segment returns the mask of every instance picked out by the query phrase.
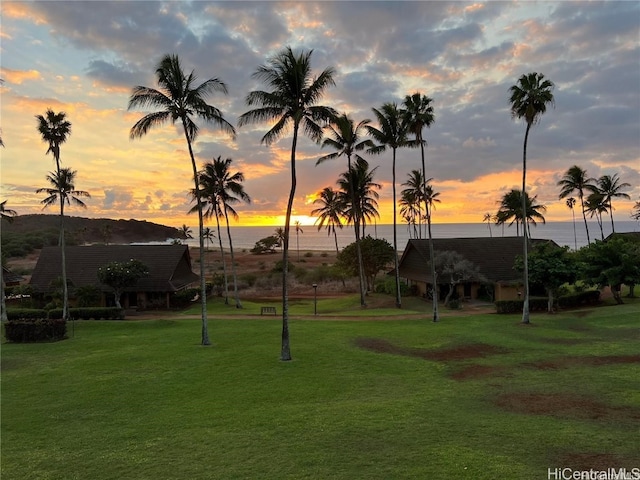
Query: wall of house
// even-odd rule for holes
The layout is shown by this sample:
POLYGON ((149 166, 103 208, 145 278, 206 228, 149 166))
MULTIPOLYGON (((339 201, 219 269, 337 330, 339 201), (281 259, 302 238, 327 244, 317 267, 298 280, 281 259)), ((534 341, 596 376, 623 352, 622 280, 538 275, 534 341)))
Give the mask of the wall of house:
POLYGON ((517 300, 522 299, 522 295, 523 289, 522 285, 505 284, 497 283, 495 286, 495 301, 513 300, 517 300))

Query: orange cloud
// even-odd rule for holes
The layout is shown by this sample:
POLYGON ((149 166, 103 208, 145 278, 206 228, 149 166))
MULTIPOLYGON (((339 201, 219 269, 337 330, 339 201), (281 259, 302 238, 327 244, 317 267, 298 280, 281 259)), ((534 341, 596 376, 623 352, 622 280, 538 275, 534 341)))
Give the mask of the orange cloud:
POLYGON ((26 81, 39 80, 42 78, 40 72, 36 70, 32 70, 24 71, 8 69, 3 67, 4 68, 0 68, 0 74, 4 80, 5 80, 9 83, 17 84, 19 85, 26 81))

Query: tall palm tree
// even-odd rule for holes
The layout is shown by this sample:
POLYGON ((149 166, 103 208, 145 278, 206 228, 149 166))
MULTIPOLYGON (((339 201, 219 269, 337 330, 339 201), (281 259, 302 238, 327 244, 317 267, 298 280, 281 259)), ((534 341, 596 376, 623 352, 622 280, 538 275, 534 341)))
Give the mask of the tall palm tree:
POLYGON ((192 239, 193 237, 191 228, 185 224, 183 224, 181 228, 179 230, 180 234, 182 235, 184 239, 192 239))
POLYGON ((407 226, 410 238, 419 238, 421 235, 421 212, 420 201, 414 192, 408 189, 401 191, 400 201, 399 199, 400 213, 401 217, 407 222, 407 226))
POLYGON ((361 230, 360 234, 361 238, 365 236, 365 229, 367 222, 374 221, 379 217, 377 201, 379 197, 377 190, 381 189, 381 185, 373 181, 377 167, 370 169, 367 161, 360 158, 353 164, 351 169, 346 172, 342 173, 338 179, 337 183, 340 188, 341 201, 343 205, 343 214, 349 223, 354 221, 356 215, 360 215, 361 230), (354 197, 356 201, 354 205, 353 201, 354 197))
MULTIPOLYGON (((329 147, 335 150, 335 151, 318 159, 316 166, 330 159, 334 159, 343 156, 347 158, 347 167, 350 172, 352 166, 352 156, 357 160, 363 159, 357 152, 363 150, 367 147, 373 146, 373 142, 368 139, 362 140, 362 133, 366 126, 370 123, 370 119, 365 119, 356 124, 346 113, 334 118, 326 128, 330 134, 323 139, 322 148, 329 147)), ((351 199, 351 205, 355 206, 353 221, 356 243, 356 249, 358 260, 359 271, 360 303, 362 307, 366 306, 366 285, 360 240, 360 226, 362 222, 362 214, 358 208, 358 203, 355 197, 351 199)), ((355 188, 350 188, 351 195, 355 195, 355 188)))
POLYGON ((284 229, 281 227, 277 227, 275 230, 275 236, 278 241, 278 243, 282 250, 284 246, 284 229))
MULTIPOLYGON (((0 321, 5 322, 8 320, 5 300, 5 289, 4 282, 2 265, 0 265, 0 299, 1 303, 0 308, 1 311, 0 316, 0 321)), ((17 212, 14 210, 6 208, 6 200, 1 202, 0 203, 0 219, 9 222, 13 222, 13 217, 17 216, 17 212)), ((1 257, 1 245, 0 248, 0 259, 1 257)))
MULTIPOLYGON (((424 183, 423 188, 424 192, 427 188, 425 157, 424 148, 427 143, 423 136, 423 130, 430 127, 435 121, 435 117, 432 103, 433 99, 416 91, 413 95, 407 95, 403 103, 409 123, 409 128, 415 139, 420 144, 421 154, 422 178, 424 183)), ((432 277, 435 279, 436 273, 433 242, 431 235, 429 235, 429 245, 430 261, 432 277)), ((437 295, 433 295, 433 321, 437 322, 439 318, 437 295)), ((425 210, 429 209, 425 204, 425 210)), ((427 215, 429 221, 429 215, 427 215)))
POLYGON ((300 261, 299 250, 299 235, 300 233, 304 233, 302 227, 301 229, 301 224, 299 221, 295 221, 294 225, 295 225, 296 238, 297 250, 297 259, 298 263, 300 261))
POLYGON ((571 196, 574 192, 578 192, 578 197, 580 201, 581 209, 587 236, 587 243, 590 244, 590 238, 585 208, 585 191, 592 191, 595 186, 595 179, 587 176, 587 171, 578 166, 574 165, 567 170, 560 181, 556 182, 561 188, 559 199, 563 199, 571 196))
POLYGON ((605 199, 605 195, 601 191, 595 190, 587 197, 587 201, 585 202, 586 212, 590 213, 590 217, 593 218, 595 215, 601 234, 601 239, 604 240, 603 222, 602 215, 604 213, 609 213, 609 207, 605 199))
POLYGON ((327 122, 336 116, 336 111, 330 107, 318 105, 327 88, 334 85, 335 68, 327 67, 314 79, 311 69, 311 57, 313 50, 296 54, 288 46, 255 71, 252 77, 265 83, 270 91, 258 90, 249 93, 245 100, 248 107, 259 106, 239 116, 239 126, 260 122, 275 122, 262 138, 261 143, 271 145, 286 134, 292 127, 291 166, 291 187, 287 206, 284 231, 282 288, 283 294, 283 320, 281 354, 281 360, 287 361, 291 360, 288 320, 289 313, 288 298, 288 256, 291 213, 296 189, 296 154, 299 130, 314 141, 320 142, 322 138, 322 127, 319 122, 327 122))
POLYGON ((236 221, 239 217, 232 205, 241 201, 248 203, 252 202, 249 196, 245 191, 242 184, 245 175, 241 172, 232 173, 230 169, 232 161, 230 157, 222 161, 220 156, 205 165, 203 170, 200 174, 200 182, 204 191, 213 192, 213 197, 217 203, 217 207, 222 213, 225 219, 232 266, 232 272, 234 284, 234 296, 236 304, 236 308, 242 308, 239 296, 237 284, 237 276, 234 253, 229 220, 229 213, 236 221))
POLYGON ((640 201, 636 201, 636 202, 632 210, 631 218, 635 219, 636 220, 640 220, 640 201))
POLYGON ((404 110, 400 109, 396 103, 384 103, 380 109, 372 108, 380 128, 373 127, 369 125, 366 126, 369 136, 379 144, 369 148, 366 151, 371 154, 382 154, 388 149, 392 149, 392 186, 393 208, 393 221, 394 257, 396 288, 396 307, 401 308, 400 284, 397 240, 396 197, 396 152, 398 148, 407 147, 413 147, 417 146, 417 142, 408 140, 409 129, 409 125, 407 117, 404 110))
POLYGON ((484 214, 483 218, 483 222, 486 222, 487 224, 490 235, 490 237, 492 237, 491 224, 494 220, 494 215, 488 212, 484 214))
POLYGON ((335 242, 336 254, 340 253, 339 252, 336 227, 342 229, 343 227, 341 219, 342 213, 342 202, 341 204, 339 193, 330 187, 325 187, 319 194, 318 198, 315 199, 313 203, 320 206, 309 213, 317 218, 315 223, 318 225, 318 231, 326 225, 327 235, 333 234, 335 242))
MULTIPOLYGON (((521 76, 516 84, 509 88, 510 96, 509 101, 513 118, 524 119, 526 123, 526 128, 523 147, 522 208, 524 213, 523 217, 527 219, 526 208, 526 157, 528 136, 532 126, 537 123, 545 112, 548 104, 554 105, 553 89, 555 85, 541 73, 533 72, 521 76)), ((528 268, 528 244, 527 229, 523 227, 524 297, 522 323, 529 324, 529 291, 528 268)))
POLYGON ((41 134, 42 140, 48 144, 48 149, 46 153, 52 153, 56 163, 56 172, 60 171, 60 145, 64 143, 71 133, 71 124, 66 118, 66 113, 62 112, 56 113, 48 108, 44 115, 35 115, 38 122, 37 130, 41 134))
POLYGON ((522 191, 514 189, 506 193, 499 202, 500 206, 496 216, 498 224, 504 224, 510 221, 509 226, 516 222, 516 233, 519 237, 519 226, 522 225, 524 237, 527 230, 530 237, 530 230, 529 225, 537 225, 537 220, 545 224, 545 219, 541 212, 546 212, 546 207, 536 202, 537 197, 530 198, 526 192, 524 201, 525 205, 526 219, 522 209, 523 202, 522 197, 522 191))
POLYGON ((573 224, 574 236, 574 249, 577 250, 577 238, 575 220, 575 213, 574 208, 576 204, 576 199, 573 197, 568 197, 565 203, 572 213, 573 224))
POLYGON ((603 200, 608 208, 611 220, 612 228, 612 232, 615 232, 613 217, 613 213, 612 198, 624 198, 629 200, 630 196, 621 190, 631 187, 631 184, 625 182, 621 183, 617 173, 612 176, 608 175, 601 176, 597 181, 597 190, 604 196, 603 200))
POLYGON ((74 184, 77 171, 66 168, 62 168, 58 171, 49 173, 46 177, 51 186, 37 189, 35 193, 46 193, 46 197, 41 202, 44 208, 60 203, 60 238, 62 278, 63 288, 63 318, 67 321, 69 317, 68 302, 68 291, 66 269, 65 235, 64 226, 64 206, 73 204, 82 208, 86 208, 86 204, 80 199, 81 197, 90 198, 90 194, 86 191, 76 190, 74 184))
POLYGON ((155 70, 159 89, 142 86, 134 87, 128 103, 128 109, 151 107, 158 110, 147 114, 135 123, 130 132, 130 139, 140 138, 146 135, 150 129, 169 123, 174 124, 179 121, 182 125, 190 157, 195 188, 195 195, 198 209, 201 289, 202 345, 210 345, 207 321, 206 288, 204 257, 203 218, 196 163, 192 145, 196 139, 200 130, 193 117, 197 117, 219 128, 235 139, 235 129, 224 117, 220 110, 206 102, 208 96, 217 92, 227 94, 226 84, 217 78, 211 78, 198 85, 196 84, 197 78, 193 70, 187 75, 183 70, 179 57, 175 55, 164 55, 155 70))
MULTIPOLYGON (((402 183, 402 186, 406 186, 407 188, 401 191, 401 200, 400 204, 405 206, 405 213, 409 214, 415 227, 415 222, 417 219, 418 227, 416 238, 422 238, 422 219, 423 217, 421 204, 424 200, 424 191, 426 183, 423 177, 423 172, 415 169, 408 173, 408 178, 406 182, 402 183)), ((424 216, 426 220, 426 213, 424 216)), ((401 208, 401 214, 403 213, 401 208)))

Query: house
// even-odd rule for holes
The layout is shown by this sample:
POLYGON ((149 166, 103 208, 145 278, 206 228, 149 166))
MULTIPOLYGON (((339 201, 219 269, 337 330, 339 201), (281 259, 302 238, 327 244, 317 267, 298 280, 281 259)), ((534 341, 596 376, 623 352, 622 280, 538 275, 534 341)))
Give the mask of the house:
MULTIPOLYGON (((102 305, 114 305, 113 291, 110 287, 100 284, 97 275, 98 268, 115 261, 123 262, 133 259, 138 260, 148 267, 149 275, 139 280, 136 286, 126 289, 120 302, 124 308, 170 307, 170 299, 172 293, 197 285, 200 277, 193 272, 188 247, 184 245, 93 245, 89 246, 70 246, 65 248, 67 281, 72 293, 74 288, 89 286, 96 286, 103 292, 102 305)), ((34 292, 46 296, 51 294, 54 289, 51 285, 61 277, 61 251, 59 247, 46 247, 41 252, 30 282, 34 292)))
MULTIPOLYGON (((457 292, 460 297, 474 299, 491 294, 493 289, 493 301, 518 299, 522 291, 522 283, 523 275, 513 268, 516 257, 523 255, 523 237, 479 237, 477 238, 443 238, 433 239, 434 253, 445 251, 453 251, 458 253, 478 267, 480 273, 487 281, 471 281, 457 286, 457 292)), ((433 283, 431 274, 429 248, 428 239, 411 239, 408 243, 402 255, 399 266, 399 275, 418 287, 419 295, 425 295, 428 286, 433 283)), ((553 242, 549 240, 535 239, 530 239, 531 245, 539 243, 553 242)))
POLYGON ((2 266, 3 272, 3 276, 2 278, 5 286, 10 287, 19 285, 24 278, 12 272, 4 266, 2 266))

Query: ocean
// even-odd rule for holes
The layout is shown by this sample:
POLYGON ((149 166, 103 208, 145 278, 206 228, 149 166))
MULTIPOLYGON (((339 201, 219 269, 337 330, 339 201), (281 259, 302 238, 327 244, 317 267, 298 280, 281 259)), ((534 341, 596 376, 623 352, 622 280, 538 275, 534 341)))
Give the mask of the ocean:
MULTIPOLYGON (((587 238, 583 219, 576 219, 574 240, 574 222, 548 222, 531 228, 531 237, 537 239, 550 239, 562 246, 568 246, 572 249, 587 245, 587 238)), ((291 227, 290 246, 291 251, 296 249, 298 240, 300 250, 325 251, 335 250, 334 236, 327 234, 327 230, 323 228, 319 232, 316 226, 303 226, 302 231, 296 239, 295 229, 291 227)), ((439 224, 432 224, 432 233, 434 238, 455 238, 490 237, 490 232, 487 224, 477 223, 455 223, 439 224)), ((250 250, 259 239, 275 234, 275 226, 231 226, 234 251, 250 250)), ((365 234, 384 239, 393 245, 393 225, 367 225, 365 234)), ((353 227, 345 226, 342 230, 338 230, 338 245, 340 249, 355 241, 353 227)), ((411 236, 406 224, 397 224, 398 251, 403 251, 411 236)), ((640 223, 635 221, 615 221, 616 232, 640 232, 640 223)), ((491 235, 495 237, 516 235, 516 226, 506 227, 491 225, 491 235)), ((600 230, 596 222, 588 222, 591 241, 601 238, 600 230)), ((604 237, 611 233, 611 223, 603 225, 604 237)), ((226 229, 222 228, 223 247, 228 248, 226 229)), ((199 246, 198 239, 187 239, 187 244, 195 247, 199 246)), ((216 238, 210 248, 218 248, 218 239, 216 238)), ((198 228, 191 226, 192 231, 197 234, 198 228)), ((423 238, 427 238, 423 233, 423 238)))

